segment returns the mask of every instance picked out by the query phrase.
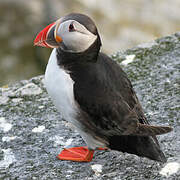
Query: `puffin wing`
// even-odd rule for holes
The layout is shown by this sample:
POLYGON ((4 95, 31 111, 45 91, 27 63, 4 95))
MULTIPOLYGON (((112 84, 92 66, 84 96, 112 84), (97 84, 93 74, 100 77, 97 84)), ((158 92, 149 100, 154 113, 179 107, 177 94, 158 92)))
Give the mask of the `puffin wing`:
POLYGON ((74 84, 74 93, 75 99, 82 111, 86 113, 90 118, 87 118, 86 122, 96 129, 96 131, 101 131, 103 134, 111 136, 114 135, 124 135, 147 136, 153 136, 162 134, 170 132, 172 128, 168 126, 155 126, 149 125, 145 117, 140 104, 137 97, 127 76, 117 63, 112 60, 107 56, 101 53, 98 58, 98 61, 93 65, 89 66, 86 75, 87 76, 85 81, 80 81, 74 84))

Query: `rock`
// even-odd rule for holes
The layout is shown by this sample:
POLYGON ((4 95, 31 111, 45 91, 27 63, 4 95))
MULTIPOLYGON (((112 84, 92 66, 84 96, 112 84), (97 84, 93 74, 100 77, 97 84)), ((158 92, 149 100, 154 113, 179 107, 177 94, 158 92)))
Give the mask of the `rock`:
POLYGON ((54 179, 68 179, 73 180, 77 179, 90 180, 99 180, 110 179, 114 180, 137 179, 156 179, 163 180, 165 179, 172 180, 180 178, 180 124, 179 119, 180 115, 179 100, 179 83, 180 51, 180 33, 175 33, 177 34, 159 39, 152 43, 143 45, 130 49, 125 52, 120 52, 112 56, 115 60, 119 61, 131 80, 144 109, 147 117, 152 124, 161 125, 170 125, 174 128, 173 132, 158 137, 163 151, 168 159, 167 163, 163 164, 133 155, 125 153, 112 151, 97 151, 91 163, 82 163, 63 161, 57 160, 56 155, 65 147, 84 145, 83 141, 79 134, 70 128, 69 124, 65 121, 57 111, 46 92, 42 82, 43 76, 34 77, 34 78, 11 85, 5 88, 0 88, 0 179, 54 179), (7 125, 5 129, 4 123, 7 125))
POLYGON ((29 83, 20 88, 16 91, 17 96, 27 96, 38 95, 42 93, 41 87, 40 89, 37 85, 36 85, 33 83, 29 83))
POLYGON ((12 128, 12 124, 8 123, 4 117, 0 117, 0 129, 4 131, 5 132, 7 132, 12 128))
POLYGON ((3 105, 7 103, 9 99, 7 96, 1 96, 0 99, 0 104, 3 105))

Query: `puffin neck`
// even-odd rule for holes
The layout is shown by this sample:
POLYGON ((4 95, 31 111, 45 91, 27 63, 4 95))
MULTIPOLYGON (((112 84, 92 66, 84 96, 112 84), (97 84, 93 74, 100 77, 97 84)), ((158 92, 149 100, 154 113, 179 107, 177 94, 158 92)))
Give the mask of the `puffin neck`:
POLYGON ((58 62, 57 62, 59 66, 66 66, 70 65, 70 66, 81 63, 92 62, 96 62, 99 52, 101 44, 101 42, 99 36, 98 36, 95 42, 86 50, 82 52, 73 52, 65 50, 64 50, 61 48, 60 47, 56 49, 57 53, 57 58, 58 62))

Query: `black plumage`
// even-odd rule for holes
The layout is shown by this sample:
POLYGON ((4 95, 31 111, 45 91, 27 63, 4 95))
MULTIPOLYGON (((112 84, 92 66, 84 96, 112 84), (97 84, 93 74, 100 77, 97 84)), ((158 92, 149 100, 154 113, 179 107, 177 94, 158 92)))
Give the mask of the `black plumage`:
POLYGON ((98 32, 95 25, 91 19, 86 16, 79 14, 71 14, 63 19, 63 21, 74 19, 82 24, 91 32, 97 36, 97 40, 86 50, 80 53, 67 51, 61 47, 57 49, 57 56, 58 64, 61 68, 63 67, 70 75, 74 82, 74 96, 77 103, 80 108, 81 112, 78 118, 82 125, 82 128, 89 133, 95 138, 101 139, 103 141, 107 142, 107 146, 112 149, 135 154, 159 161, 165 162, 166 159, 163 153, 160 149, 156 135, 166 133, 172 130, 170 127, 154 126, 149 125, 141 106, 132 86, 130 81, 125 73, 118 64, 109 57, 98 51, 100 50, 101 42, 98 32))

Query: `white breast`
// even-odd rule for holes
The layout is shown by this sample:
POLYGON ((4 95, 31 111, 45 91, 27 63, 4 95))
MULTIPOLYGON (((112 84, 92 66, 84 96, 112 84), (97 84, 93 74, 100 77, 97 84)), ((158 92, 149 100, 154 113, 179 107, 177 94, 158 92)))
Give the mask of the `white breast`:
POLYGON ((54 49, 51 54, 46 70, 45 75, 45 80, 44 82, 49 95, 50 95, 56 107, 60 112, 63 118, 73 124, 81 135, 87 144, 89 148, 94 149, 98 147, 106 147, 104 143, 99 141, 95 139, 88 133, 84 131, 83 130, 79 121, 76 119, 78 111, 77 105, 76 105, 74 97, 73 86, 74 83, 70 76, 64 69, 59 67, 57 63, 56 53, 56 49, 54 49))
POLYGON ((54 49, 51 54, 46 70, 45 75, 45 85, 49 95, 50 95, 56 107, 61 113, 64 119, 65 119, 74 124, 74 118, 77 112, 77 107, 75 103, 73 89, 73 85, 74 83, 70 76, 64 69, 59 67, 57 63, 56 53, 56 49, 54 49))

